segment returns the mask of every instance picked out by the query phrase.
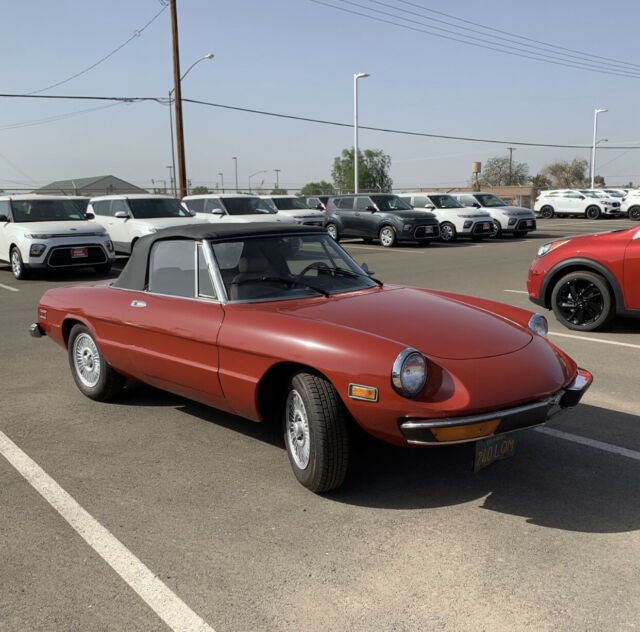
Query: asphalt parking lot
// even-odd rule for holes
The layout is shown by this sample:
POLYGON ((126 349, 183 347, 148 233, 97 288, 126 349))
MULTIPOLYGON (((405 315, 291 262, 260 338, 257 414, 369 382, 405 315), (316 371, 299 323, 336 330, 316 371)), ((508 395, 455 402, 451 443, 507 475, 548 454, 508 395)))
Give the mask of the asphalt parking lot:
MULTIPOLYGON (((51 286, 94 280, 88 272, 18 282, 6 266, 0 267, 0 311, 2 326, 0 443, 0 631, 74 630, 283 630, 640 630, 640 320, 615 320, 605 331, 588 334, 566 330, 548 313, 551 340, 594 374, 594 383, 579 407, 538 430, 519 433, 516 455, 473 474, 470 446, 408 451, 363 438, 343 488, 322 497, 310 493, 294 480, 278 431, 141 385, 114 403, 98 403, 85 398, 74 385, 64 351, 47 339, 35 340, 27 335, 40 295, 51 286)), ((477 295, 535 310, 525 291, 526 270, 540 244, 561 236, 639 225, 627 220, 552 219, 538 221, 538 231, 530 237, 387 249, 355 240, 342 243, 358 262, 365 261, 381 280, 477 295)))

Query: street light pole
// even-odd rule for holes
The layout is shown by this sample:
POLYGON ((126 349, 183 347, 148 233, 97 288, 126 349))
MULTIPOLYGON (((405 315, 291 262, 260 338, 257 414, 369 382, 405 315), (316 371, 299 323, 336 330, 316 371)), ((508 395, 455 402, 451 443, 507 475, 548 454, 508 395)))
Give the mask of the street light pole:
POLYGON ((279 190, 279 172, 282 170, 278 169, 274 169, 274 171, 276 175, 276 189, 279 190))
POLYGON ((591 158, 590 178, 591 182, 591 188, 594 188, 595 166, 596 137, 597 133, 597 117, 599 113, 607 112, 609 110, 602 108, 596 108, 594 111, 594 117, 593 140, 591 158))
POLYGON ((173 170, 174 167, 172 165, 168 165, 167 168, 170 172, 170 184, 172 193, 175 197, 175 173, 173 170))
POLYGON ((251 178, 259 174, 266 173, 266 170, 260 170, 248 176, 249 189, 249 193, 251 193, 252 190, 251 185, 251 178))
POLYGON ((357 80, 361 78, 369 77, 370 75, 366 73, 355 73, 353 77, 354 87, 354 193, 358 193, 358 97, 357 80))
POLYGON ((235 164, 235 188, 236 194, 238 191, 238 177, 237 160, 237 156, 236 158, 235 156, 231 158, 234 160, 235 164))
POLYGON ((223 174, 222 172, 218 172, 218 174, 221 178, 221 183, 222 193, 224 193, 224 179, 223 174))
MULTIPOLYGON (((608 139, 600 139, 595 143, 596 147, 601 143, 604 142, 608 142, 608 139)), ((590 158, 589 167, 589 174, 591 174, 592 160, 591 156, 590 158)))

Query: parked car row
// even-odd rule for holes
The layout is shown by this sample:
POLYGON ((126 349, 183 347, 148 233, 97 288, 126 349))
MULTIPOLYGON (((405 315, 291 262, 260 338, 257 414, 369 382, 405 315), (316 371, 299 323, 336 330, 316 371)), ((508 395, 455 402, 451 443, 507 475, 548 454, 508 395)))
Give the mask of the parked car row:
MULTIPOLYGON (((594 220, 604 217, 620 217, 627 214, 627 209, 622 206, 625 196, 620 197, 619 193, 614 194, 601 189, 559 189, 543 191, 537 196, 534 205, 534 210, 543 218, 548 219, 559 215, 584 217, 594 220)), ((640 219, 640 212, 636 218, 640 219)))

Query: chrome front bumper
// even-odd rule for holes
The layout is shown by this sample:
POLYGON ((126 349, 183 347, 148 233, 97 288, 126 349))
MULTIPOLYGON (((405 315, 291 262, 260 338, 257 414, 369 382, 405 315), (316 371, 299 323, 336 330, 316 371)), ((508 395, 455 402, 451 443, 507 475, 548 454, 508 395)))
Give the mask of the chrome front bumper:
POLYGON ((524 429, 543 424, 549 419, 569 408, 575 407, 592 383, 592 375, 587 371, 579 369, 573 381, 566 387, 550 397, 520 406, 470 416, 420 420, 408 420, 401 423, 400 428, 405 438, 409 444, 420 445, 442 445, 477 441, 492 435, 524 429), (495 421, 499 422, 496 429, 490 433, 458 440, 438 440, 431 430, 435 429, 458 428, 495 421))

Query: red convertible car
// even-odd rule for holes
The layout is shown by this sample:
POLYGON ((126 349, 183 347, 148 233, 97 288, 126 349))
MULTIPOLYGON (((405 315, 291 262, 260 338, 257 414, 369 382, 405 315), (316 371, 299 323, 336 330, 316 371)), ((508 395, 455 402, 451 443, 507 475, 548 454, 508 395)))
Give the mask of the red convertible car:
POLYGON ((636 227, 604 233, 569 237, 546 243, 539 250, 529 269, 527 285, 530 300, 540 306, 553 309, 558 320, 567 327, 574 330, 593 331, 602 328, 616 315, 640 318, 640 229, 636 227))
MULTIPOLYGON (((31 332, 36 337, 45 334, 67 349, 71 371, 78 388, 91 399, 106 400, 118 394, 126 376, 258 422, 279 417, 282 421, 285 443, 295 477, 316 493, 334 489, 344 481, 350 450, 350 424, 356 423, 372 435, 401 446, 490 441, 513 431, 544 423, 552 414, 576 405, 591 382, 591 375, 546 339, 546 320, 528 311, 476 298, 383 283, 372 278, 321 228, 254 223, 213 226, 209 224, 170 228, 140 239, 116 282, 51 289, 42 296, 31 332)), ((505 445, 482 451, 481 460, 505 451, 505 445)))

